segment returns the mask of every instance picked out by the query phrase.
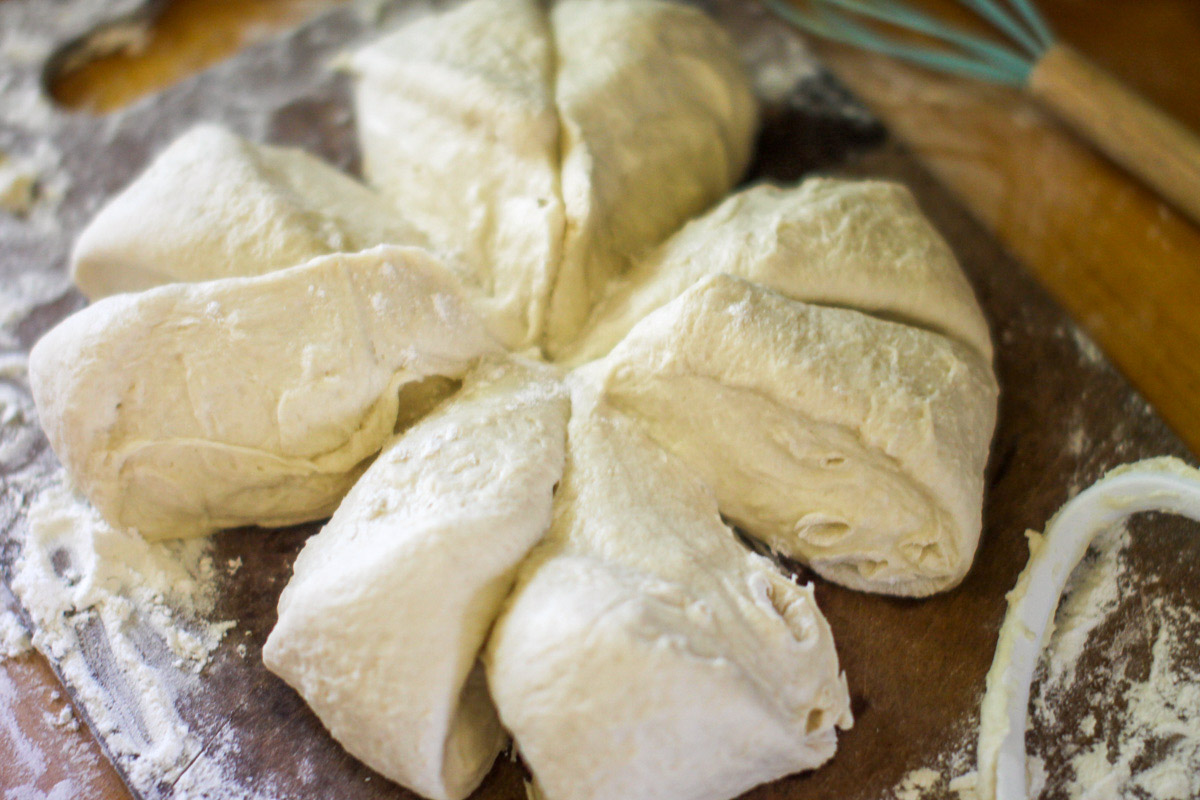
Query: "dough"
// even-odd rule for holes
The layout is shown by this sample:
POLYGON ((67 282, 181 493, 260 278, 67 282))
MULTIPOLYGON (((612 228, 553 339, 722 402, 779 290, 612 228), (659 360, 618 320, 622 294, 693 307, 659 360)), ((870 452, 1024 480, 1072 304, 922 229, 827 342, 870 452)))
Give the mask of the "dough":
POLYGON ((564 222, 558 179, 558 120, 554 103, 554 53, 546 16, 538 0, 472 0, 451 11, 422 18, 353 53, 348 64, 356 76, 355 103, 365 177, 406 216, 428 232, 434 246, 459 256, 465 281, 485 295, 484 311, 508 347, 522 348, 539 342, 545 306, 560 258, 564 222))
POLYGON ((683 464, 646 437, 631 421, 588 399, 586 386, 575 386, 568 436, 567 466, 555 500, 551 531, 521 567, 517 586, 489 641, 486 658, 488 681, 503 723, 512 733, 546 800, 725 800, 763 782, 820 765, 834 754, 836 728, 851 725, 848 694, 828 627, 808 588, 788 582, 768 561, 748 551, 721 521, 712 494, 683 464))
POLYGON ((705 278, 675 300, 647 316, 606 358, 583 369, 602 388, 607 401, 642 421, 651 436, 693 468, 712 486, 725 516, 778 551, 806 562, 822 576, 855 589, 901 595, 923 596, 956 585, 970 568, 980 533, 984 469, 995 418, 997 389, 986 362, 975 351, 937 334, 849 310, 803 304, 737 278, 722 275, 705 278))
POLYGON ((830 630, 813 597, 740 542, 721 516, 848 587, 919 596, 957 584, 970 565, 979 535, 982 477, 997 401, 987 329, 955 259, 903 189, 885 184, 813 180, 794 190, 765 186, 743 192, 680 231, 733 187, 748 163, 758 119, 749 81, 724 33, 700 11, 653 0, 471 0, 402 28, 349 56, 366 175, 380 196, 297 152, 253 145, 210 125, 187 134, 94 220, 76 247, 75 278, 91 296, 126 290, 70 317, 44 337, 30 356, 31 387, 51 444, 78 486, 111 524, 160 539, 243 525, 286 525, 336 514, 300 555, 263 654, 267 665, 297 689, 348 752, 428 798, 463 798, 479 784, 511 730, 546 800, 720 800, 829 760, 852 717, 830 630), (526 362, 507 350, 564 360, 562 367, 526 362))
POLYGON ((692 215, 719 199, 739 178, 749 160, 756 127, 756 107, 749 82, 728 39, 717 25, 697 10, 653 0, 562 0, 547 11, 536 0, 471 0, 449 12, 421 19, 354 53, 348 64, 357 77, 355 100, 367 179, 430 236, 433 246, 459 255, 467 284, 480 289, 491 325, 513 349, 542 344, 555 351, 577 332, 611 277, 627 270, 631 258, 659 242, 692 215))
POLYGON ((462 391, 387 447, 349 493, 329 523, 306 544, 295 564, 295 575, 279 600, 279 619, 263 650, 265 665, 297 689, 343 747, 380 773, 427 797, 444 800, 463 798, 478 785, 506 740, 475 660, 521 561, 550 525, 552 489, 562 475, 568 404, 565 390, 549 368, 526 363, 489 363, 469 376, 462 391))
POLYGON ((686 220, 719 200, 739 179, 749 162, 757 128, 757 108, 750 83, 733 46, 721 28, 699 10, 673 3, 642 0, 562 0, 553 6, 552 21, 559 64, 556 95, 561 122, 561 189, 567 220, 562 264, 554 290, 547 327, 547 349, 553 355, 578 333, 592 305, 602 297, 611 279, 630 269, 632 259, 670 235, 686 220))
POLYGON ((204 123, 183 135, 157 157, 141 176, 109 202, 82 232, 73 251, 70 268, 76 285, 90 299, 171 283, 265 274, 334 252, 355 252, 382 244, 424 245, 426 238, 371 191, 320 160, 296 149, 256 145, 218 126, 204 123))
POLYGON ((731 196, 709 213, 691 222, 652 253, 594 311, 586 332, 566 356, 575 364, 604 355, 642 318, 709 274, 727 273, 772 288, 795 300, 854 308, 941 332, 975 349, 990 362, 992 350, 987 324, 950 248, 925 218, 906 187, 881 181, 849 181, 812 178, 795 187, 760 185, 731 196))
POLYGON ((382 247, 351 256, 328 256, 263 276, 174 285, 107 298, 67 318, 39 341, 29 357, 31 388, 51 445, 79 487, 109 523, 154 538, 189 536, 242 525, 285 525, 327 516, 394 429, 400 388, 433 375, 460 377, 479 356, 499 350, 465 300, 455 277, 422 250, 382 247))

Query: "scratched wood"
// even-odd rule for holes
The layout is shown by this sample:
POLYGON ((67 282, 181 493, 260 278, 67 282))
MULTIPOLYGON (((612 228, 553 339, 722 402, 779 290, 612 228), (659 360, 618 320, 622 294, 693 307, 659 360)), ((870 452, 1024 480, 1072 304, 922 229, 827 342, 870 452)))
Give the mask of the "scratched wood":
MULTIPOLYGON (((851 800, 882 798, 910 770, 962 752, 972 738, 983 681, 1008 591, 1025 559, 1023 531, 1040 526, 1074 489, 1096 478, 1109 466, 1149 455, 1186 455, 1186 448, 1119 374, 1087 347, 1066 315, 927 173, 824 73, 804 79, 767 117, 752 177, 792 181, 815 171, 891 177, 908 183, 961 258, 993 326, 1002 391, 1000 420, 989 471, 983 543, 974 568, 962 587, 928 601, 894 600, 855 593, 818 582, 818 598, 832 625, 853 695, 856 726, 841 736, 837 758, 821 770, 756 789, 746 797, 768 800, 836 797, 851 800)), ((357 12, 343 9, 110 117, 99 132, 93 119, 54 111, 49 129, 27 130, 9 118, 0 119, 0 148, 15 149, 41 136, 58 146, 73 186, 59 206, 54 229, 31 230, 22 221, 0 218, 0 275, 9 280, 28 269, 61 270, 68 243, 99 201, 121 187, 161 145, 198 119, 219 119, 254 138, 300 144, 352 170, 357 161, 344 83, 320 69, 327 57, 372 25, 357 12)), ((239 620, 239 636, 223 645, 193 692, 180 699, 180 714, 192 722, 219 774, 200 778, 213 796, 384 798, 412 797, 345 755, 294 693, 262 668, 258 650, 275 620, 274 606, 296 552, 315 525, 274 532, 239 530, 216 536, 217 558, 242 558, 243 568, 224 584, 214 618, 239 620), (235 653, 236 643, 248 646, 248 658, 235 653)), ((1192 606, 1200 546, 1189 524, 1154 517, 1140 524, 1130 567, 1140 595, 1192 606)), ((1062 796, 1071 721, 1082 709, 1063 708, 1063 724, 1030 740, 1056 777, 1049 796, 1062 796)), ((83 303, 71 292, 51 299, 15 329, 25 349, 51 324, 83 303)), ((525 798, 520 764, 502 758, 476 796, 493 800, 525 798)), ((729 3, 711 7, 742 43, 772 24, 744 5, 729 3)), ((0 559, 6 573, 17 550, 12 533, 23 525, 23 504, 4 506, 0 559)), ((171 784, 133 779, 129 789, 144 800, 173 796, 171 784)), ((1116 621, 1129 630, 1129 648, 1148 652, 1150 643, 1133 617, 1116 621)), ((46 33, 46 42, 61 43, 99 22, 95 18, 73 21, 74 29, 46 33)), ((34 8, 38 0, 5 0, 0 12, 34 8)), ((54 461, 42 443, 35 464, 49 472, 54 461)), ((17 78, 31 81, 35 64, 17 78)), ((774 30, 782 47, 790 34, 774 30)), ((116 766, 129 779, 127 762, 116 766)))

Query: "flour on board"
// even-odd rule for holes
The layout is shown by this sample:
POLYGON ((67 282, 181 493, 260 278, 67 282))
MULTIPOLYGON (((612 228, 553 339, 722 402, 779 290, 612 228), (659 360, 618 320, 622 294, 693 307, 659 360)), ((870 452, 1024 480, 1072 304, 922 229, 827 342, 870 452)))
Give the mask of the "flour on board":
POLYGON ((1200 796, 1200 674, 1193 665, 1200 615, 1196 609, 1170 604, 1161 596, 1149 601, 1130 592, 1131 579, 1127 562, 1131 532, 1121 524, 1097 538, 1084 562, 1076 569, 1055 619, 1053 633, 1039 668, 1040 677, 1032 703, 1031 729, 1046 728, 1060 720, 1060 709, 1068 693, 1087 677, 1076 672, 1086 649, 1102 648, 1106 663, 1112 665, 1102 682, 1089 687, 1086 702, 1091 711, 1077 725, 1080 743, 1069 746, 1065 774, 1054 776, 1072 800, 1185 800, 1200 796), (1116 615, 1128 614, 1139 623, 1115 637, 1104 625, 1116 615), (1139 636, 1152 639, 1148 665, 1139 661, 1135 650, 1139 636))
MULTIPOLYGON (((1085 653, 1101 646, 1112 664, 1111 677, 1085 696, 1091 709, 1069 733, 1080 742, 1068 745, 1066 766, 1051 774, 1040 756, 1030 753, 1027 764, 1028 797, 1038 797, 1045 786, 1060 787, 1071 800, 1188 800, 1200 796, 1200 670, 1195 669, 1195 643, 1200 633, 1200 611, 1168 604, 1162 596, 1147 602, 1129 592, 1133 579, 1128 561, 1132 532, 1121 524, 1099 535, 1068 583, 1038 669, 1030 721, 1031 732, 1061 723, 1062 709, 1072 691, 1089 677, 1078 670, 1085 653), (1148 665, 1139 665, 1126 653, 1128 641, 1105 641, 1106 624, 1130 609, 1128 604, 1139 604, 1131 613, 1139 615, 1153 642, 1148 665)), ((973 760, 973 739, 956 748, 957 757, 909 771, 887 795, 890 800, 921 800, 950 797, 959 800, 978 800, 977 775, 966 766, 973 760)))
POLYGON ((29 636, 24 626, 13 611, 6 608, 0 608, 0 662, 23 655, 30 650, 31 644, 29 636))
POLYGON ((174 699, 197 677, 233 622, 210 622, 219 568, 214 564, 208 539, 150 544, 138 535, 113 529, 60 477, 32 502, 20 559, 15 566, 13 585, 35 624, 34 645, 56 662, 91 715, 91 724, 104 735, 106 744, 131 775, 170 781, 200 754, 199 743, 177 712, 174 699), (97 659, 122 681, 100 681, 97 659), (106 651, 98 649, 99 642, 107 642, 106 651))

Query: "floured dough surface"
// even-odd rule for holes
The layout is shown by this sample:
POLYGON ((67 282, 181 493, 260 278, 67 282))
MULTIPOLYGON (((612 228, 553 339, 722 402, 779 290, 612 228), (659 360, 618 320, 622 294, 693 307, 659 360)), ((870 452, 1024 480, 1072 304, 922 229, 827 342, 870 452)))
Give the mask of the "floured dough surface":
POLYGON ((551 13, 559 65, 556 90, 561 126, 561 187, 567 222, 561 265, 547 319, 547 348, 552 354, 577 333, 592 305, 602 297, 611 280, 627 271, 635 258, 722 197, 742 175, 750 159, 757 122, 757 106, 732 42, 700 11, 674 3, 639 0, 559 0, 551 13))
POLYGON ((427 245, 426 237, 373 192, 317 158, 295 149, 256 145, 219 126, 203 123, 177 139, 129 186, 108 203, 79 236, 71 258, 72 279, 90 300, 122 292, 138 291, 169 283, 260 275, 302 263, 320 255, 355 252, 381 245, 427 245))
POLYGON ((346 749, 383 774, 431 799, 463 798, 477 786, 506 740, 475 659, 511 584, 516 567, 550 525, 552 489, 561 477, 568 407, 565 389, 549 367, 512 362, 487 362, 469 375, 462 390, 427 418, 389 444, 355 486, 320 533, 309 540, 295 563, 295 575, 280 598, 279 619, 264 649, 264 662, 297 690, 346 749))
POLYGON ((634 257, 661 241, 687 219, 717 201, 740 177, 749 161, 758 116, 750 84, 725 33, 700 11, 657 0, 564 0, 553 4, 475 0, 449 12, 418 21, 354 53, 349 65, 358 77, 356 103, 365 175, 407 217, 428 233, 435 246, 460 256, 465 283, 482 291, 484 306, 506 344, 519 348, 537 344, 556 352, 577 332, 610 280, 628 269, 634 257))
POLYGON ((557 800, 649 798, 700 800, 733 797, 758 784, 824 763, 835 750, 835 727, 850 726, 849 700, 828 627, 808 589, 789 582, 766 560, 746 550, 722 522, 710 491, 676 458, 659 447, 624 416, 595 402, 588 387, 576 384, 569 428, 566 471, 555 498, 553 525, 546 539, 522 566, 518 584, 490 640, 487 655, 488 682, 505 726, 512 732, 543 796, 557 800))
POLYGON ((995 415, 996 387, 986 363, 974 352, 937 334, 849 310, 803 304, 737 278, 718 276, 705 279, 640 322, 609 356, 583 371, 602 385, 606 400, 641 420, 653 437, 703 475, 716 493, 725 515, 779 551, 805 561, 824 577, 854 588, 901 595, 926 595, 958 583, 971 565, 980 530, 983 475, 995 415))
POLYGON ((402 213, 426 231, 434 245, 456 255, 465 282, 482 293, 484 306, 507 345, 520 349, 539 342, 544 311, 560 258, 564 223, 558 172, 558 122, 554 98, 555 53, 546 15, 539 0, 474 0, 446 13, 423 18, 353 53, 348 64, 357 77, 355 96, 359 138, 366 178, 402 213))
POLYGON ((706 276, 725 273, 755 282, 796 300, 855 309, 936 331, 970 346, 990 362, 992 350, 987 324, 950 248, 923 215, 909 191, 902 185, 878 181, 853 181, 812 178, 795 187, 760 185, 735 193, 710 212, 690 222, 648 256, 594 310, 586 330, 564 356, 576 364, 604 355, 641 319, 706 276))
POLYGON ((383 247, 354 255, 329 256, 265 276, 173 285, 103 300, 68 318, 44 337, 31 352, 29 369, 33 393, 51 445, 85 495, 111 523, 156 539, 197 535, 240 524, 284 525, 327 516, 394 429, 400 388, 431 375, 460 377, 479 355, 499 351, 448 270, 421 250, 383 247))

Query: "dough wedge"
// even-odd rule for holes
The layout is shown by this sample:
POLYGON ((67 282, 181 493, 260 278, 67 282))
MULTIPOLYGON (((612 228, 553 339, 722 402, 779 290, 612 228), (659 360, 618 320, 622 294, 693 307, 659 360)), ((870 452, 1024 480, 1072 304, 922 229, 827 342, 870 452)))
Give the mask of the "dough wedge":
POLYGON ((327 256, 264 276, 175 285, 104 299, 62 321, 35 345, 29 359, 32 394, 52 448, 81 490, 109 523, 153 539, 203 535, 218 529, 246 525, 283 526, 327 516, 394 430, 401 390, 430 376, 461 377, 480 356, 501 351, 463 296, 458 280, 423 250, 383 247, 352 255, 327 256))
POLYGON ((628 271, 636 258, 674 232, 683 222, 721 199, 740 178, 749 163, 757 129, 757 102, 738 53, 724 31, 702 11, 679 4, 654 0, 560 0, 552 6, 551 19, 559 65, 555 95, 560 119, 561 189, 566 218, 562 265, 555 283, 547 323, 547 351, 555 358, 579 331, 593 305, 602 298, 611 279, 628 271))
POLYGON ((609 355, 581 370, 601 387, 605 401, 638 419, 652 438, 682 459, 712 487, 724 515, 779 552, 803 561, 824 577, 858 590, 919 597, 955 586, 970 568, 980 535, 983 477, 996 411, 997 387, 986 362, 977 352, 935 333, 845 309, 804 304, 735 277, 719 275, 706 278, 641 321, 609 355))
POLYGON ((563 356, 575 365, 605 355, 643 317, 683 293, 700 278, 725 273, 768 287, 794 300, 851 308, 936 331, 971 347, 990 363, 992 348, 987 323, 949 246, 923 215, 906 186, 882 181, 853 181, 813 177, 793 188, 761 184, 734 194, 706 214, 690 222, 650 254, 595 308, 585 331, 563 356))
POLYGON ((490 639, 486 659, 488 683, 500 713, 545 800, 725 800, 763 782, 820 765, 833 755, 837 728, 850 726, 849 699, 828 626, 816 605, 810 588, 793 585, 763 558, 748 551, 721 521, 712 494, 675 458, 645 436, 632 421, 588 398, 590 391, 577 385, 573 391, 566 471, 555 499, 552 531, 521 567, 517 586, 490 639))
POLYGON ((546 15, 538 0, 471 0, 453 9, 414 21, 351 54, 347 67, 356 76, 355 103, 365 178, 403 214, 428 233, 433 247, 453 255, 466 285, 480 293, 485 315, 505 344, 516 350, 539 343, 545 308, 560 258, 564 223, 558 176, 558 121, 554 100, 554 49, 546 15))
POLYGON ((492 361, 470 373, 461 392, 387 446, 358 482, 326 526, 306 543, 279 603, 279 619, 262 652, 266 666, 296 688, 334 736, 349 752, 386 776, 434 800, 461 800, 476 788, 507 739, 489 697, 477 656, 514 578, 517 565, 549 528, 553 487, 561 477, 569 406, 565 390, 550 368, 526 363, 492 361))

